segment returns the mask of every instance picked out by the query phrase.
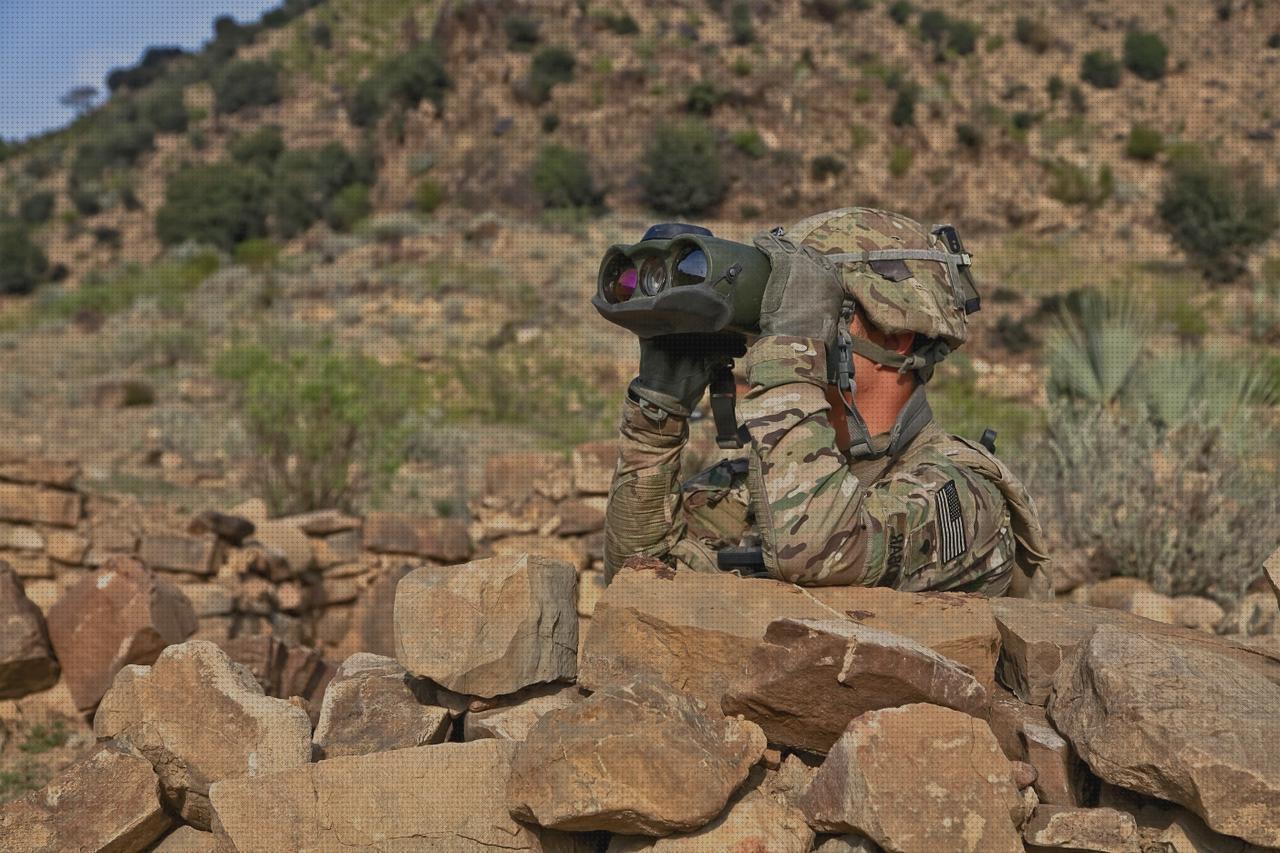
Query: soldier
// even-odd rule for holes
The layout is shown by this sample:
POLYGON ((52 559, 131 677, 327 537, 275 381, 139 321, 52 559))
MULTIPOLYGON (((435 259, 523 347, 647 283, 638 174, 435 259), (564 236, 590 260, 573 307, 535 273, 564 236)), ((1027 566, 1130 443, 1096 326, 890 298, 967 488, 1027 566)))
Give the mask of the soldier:
POLYGON ((719 571, 718 552, 758 540, 766 574, 801 585, 855 585, 1047 597, 1050 593, 1040 527, 1028 494, 1003 463, 982 445, 943 432, 933 420, 924 389, 937 363, 967 339, 965 293, 974 295, 962 251, 939 248, 939 235, 900 215, 851 207, 811 217, 790 229, 758 234, 754 245, 769 257, 772 268, 761 304, 760 335, 750 342, 743 364, 749 388, 741 418, 750 442, 739 458, 727 458, 680 485, 681 458, 689 436, 688 419, 705 392, 717 357, 680 335, 642 339, 639 374, 628 389, 620 430, 620 452, 607 510, 605 570, 611 576, 630 555, 647 555, 692 571, 719 571), (829 377, 843 373, 842 359, 852 370, 852 382, 833 384, 829 377))

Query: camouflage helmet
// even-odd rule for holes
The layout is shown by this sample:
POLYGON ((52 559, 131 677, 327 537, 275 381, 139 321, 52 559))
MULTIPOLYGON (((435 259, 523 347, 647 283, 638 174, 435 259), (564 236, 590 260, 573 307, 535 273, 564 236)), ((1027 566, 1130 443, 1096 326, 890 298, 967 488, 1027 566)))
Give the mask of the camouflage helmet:
POLYGON ((966 315, 977 309, 977 296, 967 269, 969 260, 951 226, 937 226, 932 232, 910 218, 890 212, 852 206, 811 216, 787 230, 788 237, 838 261, 846 293, 856 301, 872 324, 890 335, 910 331, 955 350, 967 339, 966 315))

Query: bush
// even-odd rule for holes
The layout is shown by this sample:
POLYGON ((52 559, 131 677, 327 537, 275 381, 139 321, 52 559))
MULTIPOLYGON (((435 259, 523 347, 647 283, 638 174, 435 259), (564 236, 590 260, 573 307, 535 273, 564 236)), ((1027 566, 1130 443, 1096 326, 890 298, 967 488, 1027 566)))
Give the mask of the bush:
POLYGON ((910 19, 915 10, 913 5, 907 0, 894 0, 888 7, 888 13, 890 18, 896 23, 900 25, 905 25, 910 19))
POLYGON ((1085 169, 1066 160, 1060 158, 1045 165, 1051 179, 1047 191, 1049 196, 1066 204, 1078 204, 1092 208, 1101 205, 1111 196, 1114 190, 1114 178, 1110 167, 1104 164, 1098 171, 1096 177, 1085 169))
POLYGON ((813 158, 810 164, 810 173, 813 180, 819 182, 824 181, 829 177, 837 176, 845 170, 845 163, 833 155, 820 155, 813 158))
POLYGON ((366 164, 359 163, 337 142, 314 149, 297 149, 284 151, 276 162, 271 181, 270 204, 272 230, 281 237, 291 238, 301 233, 321 218, 329 215, 333 201, 341 189, 351 184, 368 182, 372 176, 366 164))
POLYGON ((590 209, 599 207, 603 197, 596 187, 590 171, 587 155, 583 152, 569 149, 556 145, 548 145, 543 147, 535 163, 532 174, 533 186, 544 207, 554 209, 590 209))
POLYGON ((749 3, 740 1, 731 6, 729 24, 733 44, 741 46, 754 43, 756 36, 749 3))
POLYGON ((1082 62, 1080 76, 1083 81, 1101 89, 1114 89, 1120 85, 1121 77, 1121 63, 1107 50, 1095 50, 1084 55, 1082 62))
POLYGON ((979 150, 982 146, 984 139, 981 129, 973 124, 963 123, 957 125, 955 129, 957 140, 962 146, 975 150, 979 150))
POLYGON ((918 89, 913 85, 904 85, 898 92, 890 114, 891 123, 900 127, 915 124, 915 111, 918 95, 918 89))
POLYGON ((437 47, 433 42, 421 42, 408 51, 382 64, 358 86, 349 109, 350 119, 359 126, 371 126, 390 105, 397 105, 407 109, 415 108, 424 100, 430 101, 439 109, 443 107, 444 97, 451 85, 451 81, 441 61, 437 47))
POLYGON ((1241 274, 1252 251, 1272 237, 1280 226, 1280 193, 1261 182, 1258 175, 1219 163, 1197 151, 1186 151, 1177 156, 1170 162, 1170 175, 1165 185, 1157 210, 1174 241, 1186 254, 1189 262, 1212 281, 1231 281, 1241 274))
POLYGON ((559 46, 549 46, 542 49, 534 56, 528 77, 524 83, 522 94, 530 103, 537 105, 542 104, 550 99, 551 92, 555 86, 572 80, 576 64, 574 56, 567 48, 559 46))
POLYGON ((56 202, 55 194, 47 191, 42 191, 33 194, 23 199, 19 207, 19 218, 31 225, 41 225, 48 221, 52 215, 56 202))
POLYGON ((1123 52, 1124 66, 1137 76, 1145 80, 1154 81, 1163 78, 1166 72, 1168 50, 1160 36, 1156 34, 1134 30, 1127 33, 1124 41, 1123 52))
POLYGON ((260 60, 232 61, 214 75, 212 82, 215 95, 216 111, 221 114, 231 114, 248 107, 270 105, 280 100, 279 71, 272 63, 260 60))
POLYGON ((281 128, 274 125, 264 125, 247 134, 238 134, 231 139, 228 145, 228 154, 237 162, 269 172, 285 149, 281 128))
POLYGON ((422 409, 428 398, 423 375, 411 366, 385 366, 365 356, 341 352, 325 342, 308 346, 235 346, 218 359, 217 374, 238 384, 241 420, 259 464, 253 467, 258 491, 275 513, 299 512, 329 507, 349 508, 359 493, 384 486, 397 466, 406 437, 406 418, 422 409))
POLYGON ((948 16, 943 11, 935 9, 928 9, 921 14, 918 24, 921 36, 924 40, 941 44, 947 33, 950 23, 948 16))
POLYGON ((891 151, 888 167, 891 175, 896 178, 904 176, 910 169, 913 163, 914 157, 914 152, 910 147, 899 145, 895 145, 891 151))
POLYGON ((760 133, 752 128, 747 130, 734 132, 731 136, 731 142, 740 152, 753 159, 759 159, 767 153, 768 149, 760 133))
POLYGON ((1025 16, 1019 16, 1015 23, 1014 35, 1016 40, 1036 53, 1043 54, 1052 47, 1053 37, 1051 30, 1044 21, 1025 16))
POLYGON ((444 190, 435 180, 428 178, 420 182, 414 193, 414 205, 417 210, 426 214, 432 214, 444 201, 444 190))
POLYGON ((183 91, 180 86, 173 85, 162 87, 151 93, 142 103, 142 113, 156 130, 168 133, 183 133, 187 129, 189 118, 184 99, 183 91))
POLYGON ((503 29, 507 37, 507 45, 509 50, 521 52, 529 52, 540 42, 539 22, 531 18, 523 16, 510 16, 503 21, 503 29))
POLYGON ((691 120, 683 124, 662 126, 657 130, 644 156, 640 182, 646 203, 658 212, 675 215, 696 214, 710 209, 720 202, 727 188, 721 169, 719 154, 713 130, 701 121, 691 120))
POLYGON ((0 294, 17 295, 30 293, 43 281, 49 270, 49 262, 41 248, 32 241, 26 229, 17 223, 0 223, 0 294))
POLYGON ((945 45, 951 51, 960 56, 970 55, 975 51, 979 29, 977 25, 971 21, 960 19, 952 19, 949 23, 945 45))
POLYGON ((560 126, 561 120, 557 113, 546 113, 541 118, 540 125, 543 132, 549 134, 554 132, 560 126))
POLYGON ((623 36, 637 34, 640 30, 638 24, 630 14, 625 12, 617 13, 607 11, 594 13, 593 17, 614 34, 623 36))
POLYGON ((333 35, 331 26, 325 22, 319 22, 311 30, 310 37, 313 44, 322 49, 327 50, 332 48, 333 42, 333 35))
POLYGON ((352 183, 341 189, 329 203, 325 218, 330 227, 337 231, 349 231, 358 223, 368 217, 371 211, 371 205, 369 199, 369 187, 361 183, 352 183))
POLYGON ((265 236, 267 223, 267 201, 271 187, 267 179, 257 170, 237 163, 187 166, 171 177, 166 188, 166 201, 156 214, 156 234, 166 245, 192 241, 230 250, 238 243, 249 238, 265 236))
POLYGON ((1126 145, 1126 153, 1130 158, 1147 161, 1154 159, 1163 149, 1163 135, 1158 131, 1144 125, 1132 125, 1126 145))
POLYGON ((123 89, 140 89, 149 85, 163 75, 167 67, 173 60, 186 55, 183 49, 175 47, 153 47, 147 49, 139 63, 133 67, 114 69, 107 75, 107 86, 113 93, 123 89))
POLYGON ((685 102, 685 111, 706 117, 710 117, 716 108, 725 101, 725 94, 709 81, 701 81, 691 87, 685 102))
POLYGON ((154 149, 154 128, 149 123, 120 118, 111 121, 78 149, 70 168, 70 178, 74 181, 90 180, 99 177, 110 168, 125 168, 133 165, 142 154, 154 149))
POLYGON ((266 238, 251 238, 240 243, 234 248, 233 257, 235 262, 256 270, 266 269, 274 265, 279 255, 280 247, 276 242, 266 238))

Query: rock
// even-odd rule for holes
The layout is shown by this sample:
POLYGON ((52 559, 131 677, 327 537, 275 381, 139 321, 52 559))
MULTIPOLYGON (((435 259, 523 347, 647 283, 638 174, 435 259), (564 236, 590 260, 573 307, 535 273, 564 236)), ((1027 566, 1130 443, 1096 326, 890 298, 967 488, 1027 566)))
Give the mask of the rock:
MULTIPOLYGON (((818 765, 811 766, 794 753, 782 760, 777 769, 765 769, 759 786, 760 790, 789 805, 795 806, 802 795, 812 782, 818 770, 818 765)), ((810 760, 817 760, 811 756, 810 760)))
POLYGON ((1183 627, 1210 633, 1214 633, 1216 626, 1222 621, 1226 614, 1224 609, 1211 599, 1197 596, 1183 596, 1174 599, 1173 623, 1183 627))
POLYGON ((372 753, 439 743, 445 740, 449 732, 452 717, 446 709, 429 705, 430 688, 413 679, 394 659, 368 654, 357 654, 347 659, 339 668, 326 689, 313 740, 316 747, 317 759, 372 753))
POLYGON ((1227 616, 1222 625, 1222 630, 1228 633, 1247 636, 1274 634, 1280 626, 1280 603, 1268 592, 1253 592, 1242 596, 1231 613, 1227 616))
POLYGON ((286 573, 273 572, 270 578, 274 581, 281 581, 309 570, 314 562, 313 546, 310 538, 298 527, 287 521, 278 521, 259 522, 252 537, 247 540, 248 544, 259 546, 270 554, 279 557, 287 567, 286 573))
POLYGON ((756 789, 738 798, 718 817, 700 830, 656 839, 640 836, 614 836, 606 853, 641 853, 646 850, 655 853, 703 853, 707 851, 748 851, 752 853, 809 853, 815 833, 806 825, 804 815, 799 810, 785 805, 756 789))
POLYGON ((556 505, 554 516, 556 523, 553 533, 558 536, 579 536, 603 530, 605 522, 605 513, 583 501, 567 500, 556 505))
POLYGON ((26 484, 43 485, 59 489, 72 490, 81 473, 81 466, 74 462, 62 462, 39 459, 28 460, 9 458, 0 459, 0 480, 26 484))
POLYGON ((158 795, 158 780, 150 762, 105 745, 85 760, 73 765, 57 775, 42 789, 0 807, 0 850, 4 853, 65 853, 69 851, 142 851, 171 827, 172 820, 161 807, 158 795))
POLYGON ((547 827, 568 830, 605 830, 622 834, 659 836, 699 829, 717 817, 767 746, 762 732, 754 723, 712 715, 696 701, 659 681, 641 678, 626 686, 605 688, 579 703, 545 715, 517 747, 506 792, 512 816, 547 827))
POLYGON ((0 521, 36 524, 45 524, 57 527, 75 527, 82 515, 83 499, 80 493, 49 488, 42 486, 0 482, 0 521))
POLYGON ((882 853, 883 849, 872 840, 860 835, 847 834, 829 838, 814 848, 814 853, 882 853))
POLYGON ((1011 696, 1000 696, 991 702, 988 722, 1008 759, 1029 763, 1035 770, 1034 786, 1039 802, 1067 806, 1085 805, 1087 799, 1085 790, 1090 780, 1088 773, 1070 745, 1051 725, 1044 708, 1024 703, 1011 696))
POLYGON ((1032 704, 1045 704, 1057 670, 1100 625, 1119 626, 1173 642, 1206 648, 1239 662, 1269 681, 1280 683, 1280 661, 1238 642, 1144 619, 1120 612, 1058 601, 1040 602, 1022 599, 998 598, 990 601, 1003 641, 998 673, 1001 681, 1023 701, 1032 704))
POLYGON ((484 494, 494 496, 506 502, 520 501, 531 495, 537 482, 555 471, 566 467, 566 463, 561 454, 529 451, 492 454, 484 462, 484 494))
POLYGON ((853 832, 866 835, 892 853, 935 853, 942 850, 999 853, 1023 850, 1016 823, 1022 808, 1009 763, 986 724, 960 712, 931 705, 917 704, 869 712, 853 721, 834 747, 799 803, 813 828, 834 832, 853 832))
POLYGON ((35 528, 23 525, 16 525, 0 524, 0 549, 24 551, 43 551, 47 545, 45 536, 35 528))
POLYGON ((349 654, 364 651, 393 658, 396 653, 394 626, 395 595, 400 580, 413 570, 413 566, 405 564, 387 570, 375 576, 374 580, 360 594, 352 618, 352 624, 342 648, 349 654))
POLYGON ((183 592, 190 602, 197 617, 220 616, 232 614, 236 608, 236 603, 234 594, 220 583, 188 584, 183 588, 183 592))
POLYGON ((47 689, 57 682, 60 670, 52 652, 44 616, 39 607, 26 596, 22 581, 7 563, 0 561, 0 699, 13 699, 47 689))
POLYGON ((1130 815, 1110 808, 1075 808, 1056 806, 1039 806, 1022 832, 1027 844, 1050 849, 1064 849, 1076 851, 1096 851, 1100 853, 1143 853, 1135 819, 1130 815))
POLYGON ((604 594, 608 586, 603 571, 588 570, 579 572, 577 611, 580 617, 590 618, 593 614, 596 605, 604 594))
POLYGON ((854 718, 870 710, 923 702, 954 708, 974 716, 986 716, 987 692, 966 669, 909 638, 845 619, 823 621, 783 619, 770 623, 762 643, 753 652, 748 665, 749 681, 728 690, 720 704, 725 714, 742 716, 762 726, 771 744, 821 753, 827 752, 854 718))
POLYGON ((167 648, 151 666, 127 666, 120 673, 99 706, 94 719, 94 733, 101 739, 112 738, 152 762, 159 774, 163 799, 185 822, 206 829, 212 816, 207 798, 210 784, 225 778, 269 773, 307 763, 311 756, 311 726, 306 714, 285 700, 267 697, 245 669, 235 665, 220 648, 209 642, 193 641, 167 648))
POLYGON ((98 383, 92 390, 90 397, 93 405, 100 408, 119 409, 131 407, 152 405, 155 401, 155 391, 151 385, 137 380, 119 380, 98 383))
POLYGON ((578 570, 585 568, 589 562, 589 558, 585 550, 578 541, 539 535, 517 535, 504 538, 492 543, 491 547, 495 556, 504 557, 517 557, 524 554, 535 554, 545 558, 566 562, 578 570))
POLYGON ((366 520, 363 531, 364 548, 379 553, 410 555, 452 564, 467 560, 472 555, 473 546, 465 524, 458 519, 421 517, 388 513, 371 513, 366 520))
POLYGON ((236 853, 232 849, 224 844, 212 833, 199 830, 193 827, 184 825, 177 828, 167 836, 153 849, 150 853, 236 853))
POLYGON ((159 579, 137 561, 127 557, 114 557, 96 572, 69 588, 47 614, 50 641, 76 705, 83 711, 93 710, 121 669, 130 664, 151 664, 166 646, 181 642, 194 633, 198 625, 192 606, 177 587, 159 579))
POLYGON ((600 441, 580 445, 573 451, 571 461, 575 489, 581 494, 608 495, 618 457, 617 441, 600 441))
POLYGON ((532 687, 510 697, 505 697, 496 705, 480 710, 470 710, 463 719, 464 740, 468 741, 486 738, 495 738, 522 741, 537 722, 549 712, 568 707, 581 700, 582 696, 577 687, 551 684, 532 687))
POLYGON ((311 542, 316 565, 323 570, 346 564, 358 563, 362 555, 363 544, 361 532, 357 530, 347 530, 329 534, 323 537, 312 537, 311 542))
POLYGON ((205 576, 213 574, 216 570, 220 555, 219 540, 211 534, 199 536, 160 532, 148 532, 143 534, 139 547, 138 558, 150 568, 205 576))
POLYGON ((1140 837, 1146 844, 1145 851, 1164 853, 1272 853, 1277 848, 1265 848, 1219 834, 1208 828, 1201 818, 1178 806, 1145 797, 1104 784, 1101 793, 1101 805, 1123 811, 1135 819, 1140 837))
POLYGON ((805 589, 779 581, 741 578, 734 575, 675 572, 658 563, 627 566, 615 576, 593 612, 590 631, 585 635, 579 683, 590 689, 622 683, 643 672, 675 685, 715 709, 729 688, 746 682, 751 655, 773 621, 784 618, 818 620, 850 618, 870 627, 881 628, 909 637, 969 668, 985 688, 991 683, 1000 640, 986 599, 958 594, 912 594, 892 590, 843 587, 805 589))
POLYGON ((1280 549, 1276 549, 1264 562, 1264 576, 1276 598, 1279 605, 1280 603, 1280 549))
POLYGON ((308 702, 313 723, 317 721, 325 691, 334 673, 334 667, 315 649, 286 642, 276 637, 263 634, 254 636, 239 636, 219 644, 223 651, 235 662, 247 668, 267 696, 278 698, 300 697, 308 702))
POLYGON ((83 564, 91 544, 87 538, 73 531, 67 530, 53 530, 48 533, 46 546, 49 557, 54 560, 65 565, 77 566, 83 564))
POLYGON ((1135 596, 1152 593, 1153 589, 1148 581, 1131 577, 1117 576, 1081 586, 1072 591, 1070 598, 1074 602, 1100 608, 1122 610, 1128 612, 1135 596))
POLYGON ((397 659, 413 675, 428 678, 454 692, 490 698, 511 693, 533 684, 574 678, 577 668, 576 571, 566 563, 523 554, 514 558, 496 558, 470 563, 461 567, 422 567, 405 576, 398 585, 394 611, 397 659))
POLYGON ((1104 624, 1080 648, 1074 666, 1060 668, 1048 715, 1097 775, 1109 783, 1180 804, 1200 815, 1214 830, 1264 845, 1280 846, 1280 693, 1280 687, 1259 677, 1257 672, 1233 657, 1212 651, 1206 644, 1177 643, 1104 624))
POLYGON ((324 537, 346 532, 359 532, 363 524, 363 520, 336 509, 322 509, 283 518, 281 522, 300 529, 309 536, 324 537))
POLYGON ((491 853, 495 850, 532 852, 557 849, 544 845, 535 829, 519 825, 508 815, 500 796, 493 795, 505 785, 515 744, 490 739, 466 744, 450 743, 333 759, 268 775, 225 780, 212 786, 211 798, 223 833, 240 853, 271 853, 294 850, 337 851, 356 853, 395 850, 427 850, 454 853, 491 853))
POLYGON ((243 517, 211 510, 206 510, 192 518, 188 525, 187 533, 194 536, 212 534, 233 546, 240 547, 248 537, 255 533, 255 526, 253 522, 243 517))

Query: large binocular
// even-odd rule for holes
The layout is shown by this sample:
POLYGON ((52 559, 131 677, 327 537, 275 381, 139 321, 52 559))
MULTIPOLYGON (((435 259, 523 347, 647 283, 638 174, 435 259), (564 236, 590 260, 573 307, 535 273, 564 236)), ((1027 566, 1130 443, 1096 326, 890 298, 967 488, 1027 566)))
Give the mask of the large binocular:
POLYGON ((753 246, 716 238, 707 228, 677 223, 653 225, 637 244, 612 246, 603 257, 598 276, 597 291, 591 302, 604 318, 644 338, 679 333, 757 332, 763 294, 772 268, 767 256, 753 246))

